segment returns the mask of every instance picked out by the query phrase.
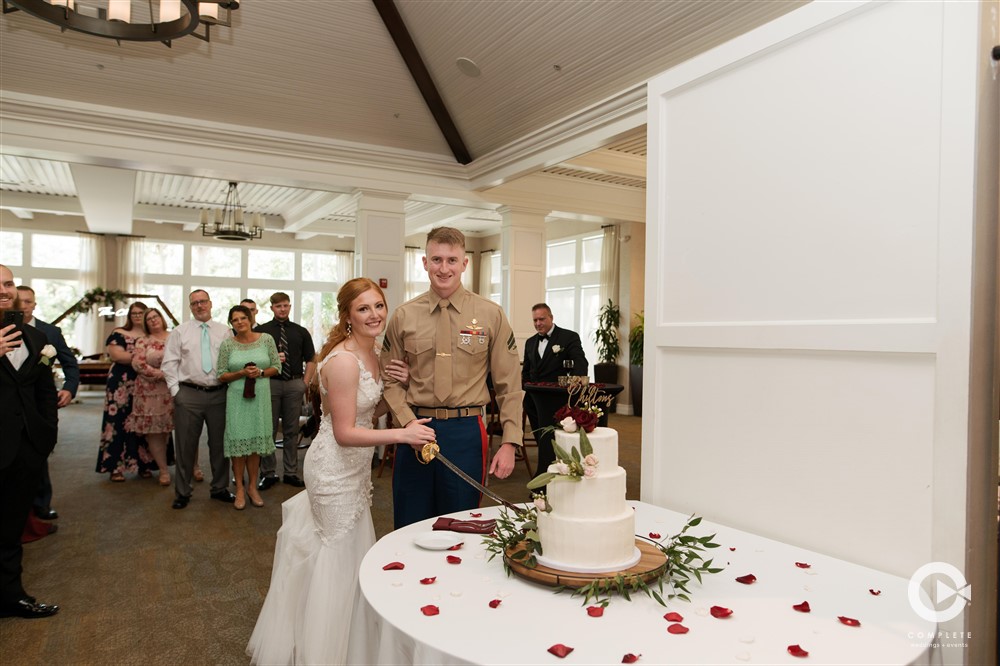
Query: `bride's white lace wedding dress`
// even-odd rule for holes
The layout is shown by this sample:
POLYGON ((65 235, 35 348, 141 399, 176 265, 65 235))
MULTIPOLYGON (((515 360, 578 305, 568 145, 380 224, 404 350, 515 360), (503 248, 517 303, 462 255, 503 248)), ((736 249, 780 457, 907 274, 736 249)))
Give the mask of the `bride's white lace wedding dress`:
MULTIPOLYGON (((358 573, 362 558, 376 541, 370 511, 372 487, 371 478, 372 447, 340 447, 334 437, 330 415, 326 414, 304 460, 305 490, 282 504, 282 526, 278 532, 270 587, 247 648, 253 664, 338 664, 363 662, 368 630, 356 609, 360 601, 358 573)), ((360 371, 356 424, 360 428, 371 428, 374 411, 382 395, 382 381, 375 381, 359 358, 360 371)), ((333 351, 319 363, 318 373, 330 358, 344 352, 333 351)), ((320 390, 325 398, 326 392, 321 375, 320 390)))

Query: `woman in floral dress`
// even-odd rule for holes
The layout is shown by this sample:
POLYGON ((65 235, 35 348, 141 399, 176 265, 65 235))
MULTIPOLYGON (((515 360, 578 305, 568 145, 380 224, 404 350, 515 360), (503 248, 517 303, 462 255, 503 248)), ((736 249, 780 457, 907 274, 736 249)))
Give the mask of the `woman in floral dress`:
POLYGON ((159 482, 161 486, 169 486, 172 479, 168 470, 167 441, 173 429, 173 401, 163 373, 160 369, 166 341, 169 335, 162 313, 157 308, 150 308, 144 313, 143 326, 146 335, 136 341, 132 364, 138 374, 134 386, 133 410, 125 422, 126 429, 145 437, 149 450, 159 469, 159 482))
POLYGON ((274 376, 280 372, 281 364, 274 339, 269 334, 253 332, 251 325, 252 318, 248 307, 237 305, 229 310, 229 323, 235 333, 234 337, 224 340, 220 348, 217 369, 219 381, 228 385, 226 400, 226 422, 224 438, 225 457, 231 458, 236 484, 234 509, 244 510, 248 495, 253 506, 261 507, 265 504, 259 494, 256 484, 261 456, 275 452, 271 407, 270 383, 259 380, 274 376), (249 397, 246 382, 254 379, 253 397, 249 397), (250 483, 244 484, 244 472, 248 473, 250 483))
POLYGON ((112 482, 125 482, 125 473, 138 473, 144 477, 149 477, 156 464, 148 453, 143 437, 126 429, 125 423, 132 409, 134 384, 136 373, 132 366, 135 341, 141 333, 143 314, 148 307, 139 301, 129 307, 126 325, 114 329, 106 342, 107 355, 114 361, 107 378, 105 404, 99 452, 96 468, 97 473, 108 473, 112 482))

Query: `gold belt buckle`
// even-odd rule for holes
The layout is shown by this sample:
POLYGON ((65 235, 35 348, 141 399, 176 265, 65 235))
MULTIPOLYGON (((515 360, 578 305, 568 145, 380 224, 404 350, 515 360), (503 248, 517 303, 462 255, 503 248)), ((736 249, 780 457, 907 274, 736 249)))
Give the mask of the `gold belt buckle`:
POLYGON ((445 420, 449 419, 449 408, 434 408, 435 417, 433 418, 441 420, 445 420))

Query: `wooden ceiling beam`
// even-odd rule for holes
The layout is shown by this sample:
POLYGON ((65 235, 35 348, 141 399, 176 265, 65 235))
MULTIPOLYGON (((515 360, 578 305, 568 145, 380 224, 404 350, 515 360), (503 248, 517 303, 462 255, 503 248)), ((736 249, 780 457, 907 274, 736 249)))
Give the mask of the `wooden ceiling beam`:
POLYGON ((472 158, 426 66, 423 61, 393 0, 372 0, 382 20, 394 42, 410 73, 457 161, 464 165, 471 162, 472 158))

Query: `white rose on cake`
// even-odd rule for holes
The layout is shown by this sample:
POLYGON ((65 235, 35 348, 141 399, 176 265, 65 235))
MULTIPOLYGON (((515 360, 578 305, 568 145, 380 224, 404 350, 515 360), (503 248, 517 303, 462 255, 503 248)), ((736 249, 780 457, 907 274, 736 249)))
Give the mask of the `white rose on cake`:
POLYGON ((565 432, 572 433, 577 431, 578 427, 577 423, 571 416, 567 416, 567 417, 560 421, 559 425, 565 432))

